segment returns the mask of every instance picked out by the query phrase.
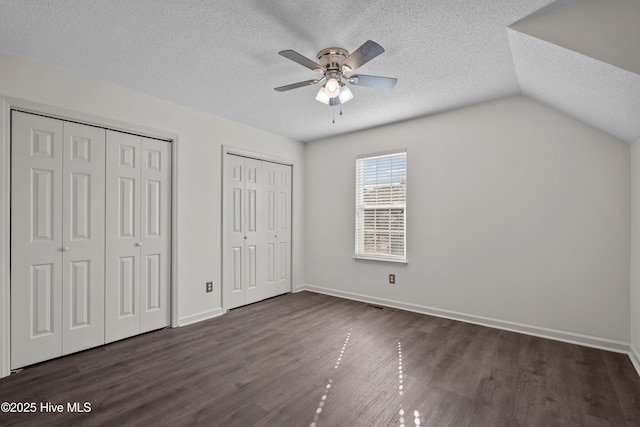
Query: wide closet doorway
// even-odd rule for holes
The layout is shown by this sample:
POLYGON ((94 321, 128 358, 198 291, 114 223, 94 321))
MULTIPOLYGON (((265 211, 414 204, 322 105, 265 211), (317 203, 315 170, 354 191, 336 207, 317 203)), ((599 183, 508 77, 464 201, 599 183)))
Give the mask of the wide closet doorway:
POLYGON ((223 239, 222 274, 223 306, 225 310, 252 303, 291 291, 291 271, 292 165, 285 164, 224 152, 223 179, 223 239))
POLYGON ((171 275, 171 142, 19 111, 11 111, 11 369, 15 369, 170 325, 171 275))

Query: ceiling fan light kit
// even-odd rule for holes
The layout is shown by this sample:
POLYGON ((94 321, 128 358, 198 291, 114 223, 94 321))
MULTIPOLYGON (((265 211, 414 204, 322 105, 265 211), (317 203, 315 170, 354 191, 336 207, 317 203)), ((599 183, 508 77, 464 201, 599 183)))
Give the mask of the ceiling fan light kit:
POLYGON ((345 85, 343 85, 335 96, 330 96, 328 92, 323 85, 320 89, 316 96, 316 100, 327 105, 340 105, 352 100, 354 96, 350 89, 345 85))
POLYGON ((348 76, 344 73, 349 73, 383 53, 384 49, 374 41, 369 40, 351 54, 343 48, 327 48, 317 52, 318 63, 292 50, 282 50, 279 54, 312 70, 323 74, 322 78, 309 80, 275 88, 276 91, 282 92, 318 83, 325 82, 318 92, 315 99, 320 102, 331 106, 340 105, 352 100, 354 96, 347 84, 364 86, 383 89, 392 89, 397 82, 396 78, 366 75, 354 75, 348 76))

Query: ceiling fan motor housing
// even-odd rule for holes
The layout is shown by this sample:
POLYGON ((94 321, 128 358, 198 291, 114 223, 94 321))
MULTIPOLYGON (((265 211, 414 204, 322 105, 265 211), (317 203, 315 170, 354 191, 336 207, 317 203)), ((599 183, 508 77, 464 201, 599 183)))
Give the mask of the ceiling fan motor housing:
MULTIPOLYGON (((321 50, 317 55, 317 58, 320 64, 324 67, 326 71, 325 75, 327 79, 334 77, 339 81, 343 71, 350 71, 350 69, 340 70, 340 64, 349 56, 349 52, 345 49, 332 47, 321 50)), ((346 65, 345 68, 349 68, 346 65)))

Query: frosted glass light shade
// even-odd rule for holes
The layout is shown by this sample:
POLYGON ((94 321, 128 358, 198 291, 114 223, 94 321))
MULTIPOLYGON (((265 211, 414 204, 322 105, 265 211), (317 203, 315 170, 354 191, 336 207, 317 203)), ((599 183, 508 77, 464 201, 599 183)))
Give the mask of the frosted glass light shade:
POLYGON ((345 84, 340 90, 339 93, 339 99, 341 104, 343 104, 353 99, 354 97, 353 93, 350 90, 345 84))
POLYGON ((324 87, 321 87, 317 94, 315 99, 318 101, 328 105, 329 103, 330 98, 329 96, 326 92, 324 87))
POLYGON ((330 98, 334 98, 338 96, 340 91, 340 85, 338 81, 334 78, 329 78, 326 83, 325 86, 325 90, 327 94, 330 98))

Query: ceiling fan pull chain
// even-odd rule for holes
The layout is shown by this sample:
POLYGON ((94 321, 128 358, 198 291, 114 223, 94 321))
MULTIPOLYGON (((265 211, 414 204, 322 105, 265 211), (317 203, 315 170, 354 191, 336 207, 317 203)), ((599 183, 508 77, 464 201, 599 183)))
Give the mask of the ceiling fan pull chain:
POLYGON ((333 106, 332 109, 332 123, 335 124, 335 106, 333 106))
POLYGON ((340 110, 339 115, 342 116, 343 114, 342 110, 342 106, 340 104, 340 110))

